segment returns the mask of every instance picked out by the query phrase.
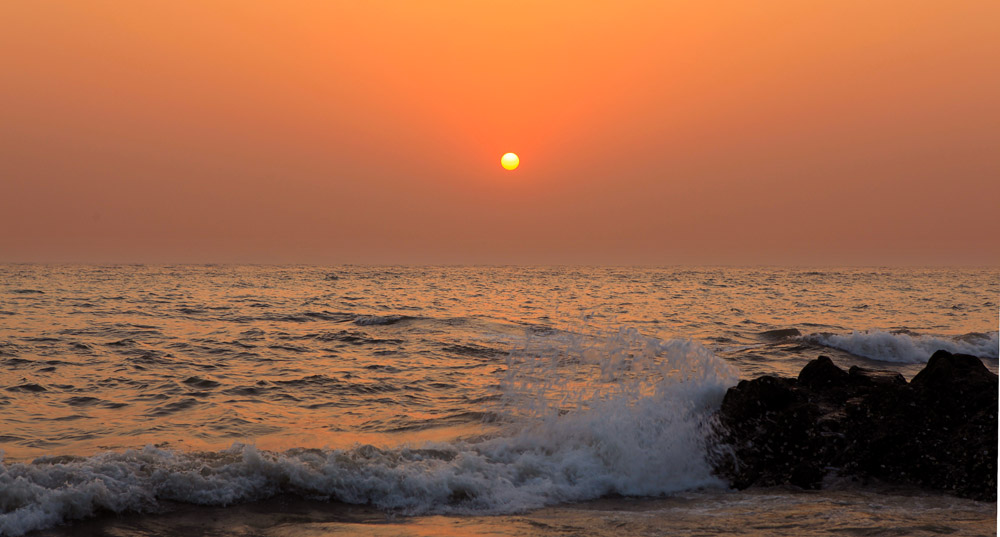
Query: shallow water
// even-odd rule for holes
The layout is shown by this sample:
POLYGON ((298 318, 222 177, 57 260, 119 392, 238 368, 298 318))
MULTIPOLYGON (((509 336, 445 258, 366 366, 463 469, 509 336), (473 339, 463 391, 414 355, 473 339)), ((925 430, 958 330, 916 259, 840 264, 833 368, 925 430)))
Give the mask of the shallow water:
POLYGON ((726 389, 738 380, 765 374, 795 375, 808 360, 827 353, 839 364, 895 369, 910 378, 937 348, 980 355, 991 370, 997 371, 997 308, 1000 274, 996 269, 774 269, 770 268, 145 266, 0 265, 0 469, 0 533, 13 534, 106 510, 121 512, 150 510, 166 501, 225 504, 279 497, 310 497, 369 504, 401 514, 498 514, 615 495, 648 496, 722 485, 707 470, 705 423, 726 389), (768 331, 795 328, 799 335, 768 331))
POLYGON ((659 499, 612 498, 545 508, 517 515, 396 517, 371 508, 332 503, 283 498, 225 508, 213 508, 172 505, 168 514, 118 517, 106 517, 42 533, 39 537, 85 536, 90 537, 189 537, 199 535, 222 537, 246 536, 303 537, 350 535, 377 537, 431 536, 496 536, 500 537, 581 535, 619 537, 737 535, 770 536, 827 535, 836 536, 987 536, 996 534, 996 504, 901 492, 841 491, 810 492, 784 489, 759 489, 743 492, 690 492, 659 499))

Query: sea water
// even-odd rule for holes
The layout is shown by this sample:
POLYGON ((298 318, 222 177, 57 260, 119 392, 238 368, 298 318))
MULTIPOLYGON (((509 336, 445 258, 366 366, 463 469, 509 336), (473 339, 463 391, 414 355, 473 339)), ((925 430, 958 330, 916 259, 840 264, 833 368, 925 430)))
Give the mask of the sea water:
POLYGON ((40 529, 98 534, 330 534, 346 531, 371 534, 693 534, 712 530, 758 534, 829 531, 868 534, 880 528, 894 534, 995 532, 996 504, 845 481, 830 482, 822 493, 769 489, 734 492, 712 473, 706 455, 717 448, 710 433, 712 416, 728 386, 762 374, 795 375, 805 363, 823 353, 839 364, 896 370, 911 378, 936 349, 979 355, 990 370, 997 371, 1000 271, 986 268, 777 268, 261 266, 1 265, 0 284, 0 535, 18 535, 40 529), (258 526, 245 526, 251 512, 258 526))

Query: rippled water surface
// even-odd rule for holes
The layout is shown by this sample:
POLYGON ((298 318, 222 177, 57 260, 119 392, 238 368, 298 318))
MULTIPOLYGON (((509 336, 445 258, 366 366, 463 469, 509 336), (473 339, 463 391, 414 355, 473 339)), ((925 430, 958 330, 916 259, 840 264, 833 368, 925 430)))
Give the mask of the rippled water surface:
MULTIPOLYGON (((126 511, 163 499, 179 499, 208 485, 178 478, 198 474, 223 492, 197 503, 226 503, 270 497, 301 477, 297 492, 417 512, 502 512, 616 494, 654 495, 712 484, 701 459, 700 419, 735 380, 770 373, 794 375, 808 360, 827 353, 839 364, 894 369, 909 377, 939 348, 979 355, 991 370, 997 371, 997 320, 1000 274, 996 269, 780 269, 764 268, 156 266, 0 265, 0 440, 9 479, 45 464, 47 480, 64 470, 89 485, 111 464, 122 476, 126 511), (397 505, 392 494, 416 474, 429 479, 426 503, 397 505), (650 456, 678 458, 663 475, 642 467, 650 456), (386 480, 385 490, 356 485, 361 480, 386 480), (166 477, 143 473, 147 467, 158 467, 166 477), (598 476, 586 484, 572 472, 598 476), (537 460, 527 456, 537 450, 549 454, 537 460), (485 489, 505 480, 511 488, 485 489), (335 483, 349 483, 352 498, 335 483)), ((0 507, 0 532, 17 533, 16 521, 13 515, 45 502, 51 486, 41 485, 13 504, 0 507)))
MULTIPOLYGON (((458 268, 227 266, 60 266, 10 265, 0 268, 0 333, 2 446, 9 458, 55 453, 88 454, 100 449, 144 446, 225 447, 234 441, 250 441, 269 448, 395 441, 379 436, 407 432, 406 441, 431 428, 479 425, 502 377, 507 354, 531 339, 566 332, 599 334, 629 327, 656 338, 695 338, 740 368, 744 377, 769 372, 792 374, 819 351, 799 341, 765 341, 760 333, 777 328, 798 328, 803 333, 851 334, 854 330, 908 331, 939 336, 986 334, 981 354, 988 354, 989 332, 995 357, 998 278, 995 271, 856 269, 834 270, 561 268, 462 267, 458 268)), ((927 356, 888 356, 890 360, 921 363, 927 356)))

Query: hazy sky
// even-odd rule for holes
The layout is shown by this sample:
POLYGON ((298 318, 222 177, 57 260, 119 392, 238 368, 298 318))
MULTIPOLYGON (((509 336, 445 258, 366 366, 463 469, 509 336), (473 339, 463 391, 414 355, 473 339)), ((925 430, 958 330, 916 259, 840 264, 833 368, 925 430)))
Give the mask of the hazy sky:
POLYGON ((590 2, 388 1, 11 1, 0 1, 0 261, 410 263, 1000 264, 1000 1, 851 0, 590 2), (509 150, 521 156, 520 169, 504 172, 498 159, 509 150))

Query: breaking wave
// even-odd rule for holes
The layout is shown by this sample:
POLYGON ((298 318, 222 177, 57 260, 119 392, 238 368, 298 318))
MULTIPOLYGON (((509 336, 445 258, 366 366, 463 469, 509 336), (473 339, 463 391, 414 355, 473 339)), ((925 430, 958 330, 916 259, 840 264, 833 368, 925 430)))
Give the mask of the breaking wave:
POLYGON ((443 513, 484 514, 516 512, 562 502, 586 500, 613 494, 648 497, 701 487, 725 486, 711 472, 707 459, 711 415, 727 389, 737 381, 736 370, 696 342, 685 340, 660 341, 625 330, 596 344, 548 340, 511 353, 503 398, 508 424, 499 434, 485 439, 383 449, 366 445, 344 450, 295 449, 277 454, 239 443, 221 452, 188 453, 154 448, 104 453, 88 457, 43 457, 28 463, 0 463, 0 535, 17 535, 103 512, 149 511, 165 500, 208 505, 226 505, 286 494, 373 506, 405 514, 443 513), (580 384, 574 379, 589 368, 597 381, 580 384))
POLYGON ((938 350, 945 350, 952 353, 968 354, 983 358, 998 359, 998 332, 980 333, 972 333, 959 336, 940 336, 922 335, 904 332, 888 332, 876 330, 855 331, 847 335, 822 333, 803 336, 804 340, 824 346, 839 349, 858 356, 880 361, 903 363, 926 363, 932 354, 938 350))

